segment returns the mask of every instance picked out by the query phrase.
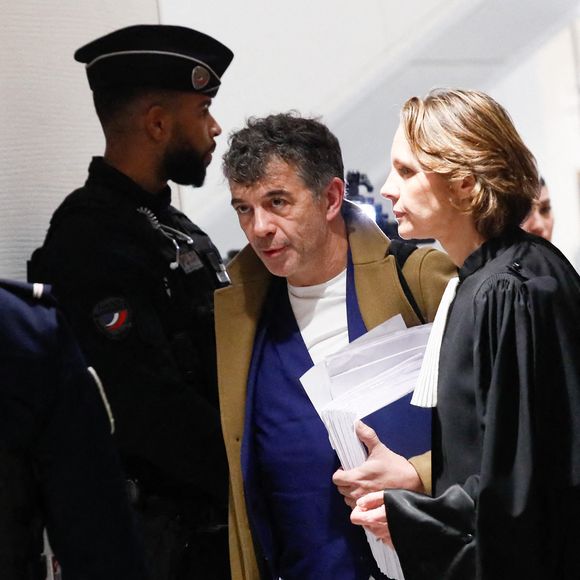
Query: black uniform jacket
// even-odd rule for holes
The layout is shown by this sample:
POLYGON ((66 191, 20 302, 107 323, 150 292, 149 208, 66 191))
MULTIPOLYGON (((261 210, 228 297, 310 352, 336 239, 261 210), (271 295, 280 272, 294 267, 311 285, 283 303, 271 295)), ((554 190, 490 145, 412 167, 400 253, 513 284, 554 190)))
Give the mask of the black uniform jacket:
MULTIPOLYGON (((90 364, 96 368, 103 381, 117 424, 116 438, 128 475, 139 482, 140 489, 161 496, 196 500, 194 510, 204 510, 208 505, 225 513, 227 498, 227 467, 218 413, 213 322, 213 290, 222 285, 218 279, 222 268, 219 254, 206 235, 185 216, 170 205, 169 187, 153 196, 100 158, 93 158, 85 186, 69 195, 55 212, 43 247, 34 253, 29 266, 29 279, 50 282, 69 319, 90 364)), ((200 513, 192 516, 199 523, 200 513)))
POLYGON ((31 287, 0 281, 0 474, 0 577, 4 580, 41 580, 47 573, 41 562, 43 526, 47 527, 53 549, 62 567, 63 579, 110 580, 141 580, 144 576, 143 556, 136 541, 119 462, 111 436, 111 424, 95 380, 90 374, 70 331, 48 297, 33 299, 31 287))
POLYGON ((580 278, 560 252, 548 242, 517 229, 502 238, 489 240, 468 258, 460 270, 460 284, 450 310, 441 349, 437 406, 435 412, 433 451, 434 498, 401 491, 386 491, 385 501, 390 528, 407 580, 436 578, 441 580, 580 579, 580 278))

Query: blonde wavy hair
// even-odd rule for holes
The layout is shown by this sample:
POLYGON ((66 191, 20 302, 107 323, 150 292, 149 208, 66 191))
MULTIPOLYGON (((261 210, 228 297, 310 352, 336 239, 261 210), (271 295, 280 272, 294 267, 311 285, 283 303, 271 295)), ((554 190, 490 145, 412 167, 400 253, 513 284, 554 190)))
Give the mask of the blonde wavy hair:
POLYGON ((459 182, 470 175, 476 180, 471 197, 456 207, 472 215, 478 232, 486 238, 496 237, 512 227, 519 225, 529 212, 540 190, 539 179, 535 158, 523 142, 505 109, 485 93, 473 90, 437 89, 432 91, 424 98, 413 97, 406 101, 401 112, 401 122, 410 146, 423 169, 443 175, 451 182, 459 182))

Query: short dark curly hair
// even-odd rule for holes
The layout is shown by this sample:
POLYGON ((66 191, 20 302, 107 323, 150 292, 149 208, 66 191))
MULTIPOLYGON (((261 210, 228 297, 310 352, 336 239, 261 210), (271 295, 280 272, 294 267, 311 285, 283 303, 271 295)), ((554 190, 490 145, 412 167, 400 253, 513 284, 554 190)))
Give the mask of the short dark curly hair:
POLYGON ((274 114, 263 118, 249 118, 246 127, 231 134, 228 141, 229 147, 223 158, 223 171, 229 181, 245 185, 256 183, 264 177, 268 163, 275 159, 281 160, 295 167, 299 175, 310 190, 318 197, 334 176, 344 180, 344 168, 340 146, 338 140, 326 126, 316 119, 303 117, 294 110, 287 113, 274 114))

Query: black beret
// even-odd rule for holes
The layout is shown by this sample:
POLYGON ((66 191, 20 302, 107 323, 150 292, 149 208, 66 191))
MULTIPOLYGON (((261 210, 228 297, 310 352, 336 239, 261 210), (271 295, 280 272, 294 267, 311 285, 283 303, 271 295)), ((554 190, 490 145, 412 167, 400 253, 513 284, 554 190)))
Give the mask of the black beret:
POLYGON ((118 30, 99 38, 80 48, 75 53, 74 58, 79 62, 85 63, 90 86, 93 91, 106 88, 125 87, 149 87, 198 92, 214 96, 219 88, 221 77, 229 65, 233 57, 233 52, 225 46, 210 36, 186 27, 166 25, 135 25, 118 30))

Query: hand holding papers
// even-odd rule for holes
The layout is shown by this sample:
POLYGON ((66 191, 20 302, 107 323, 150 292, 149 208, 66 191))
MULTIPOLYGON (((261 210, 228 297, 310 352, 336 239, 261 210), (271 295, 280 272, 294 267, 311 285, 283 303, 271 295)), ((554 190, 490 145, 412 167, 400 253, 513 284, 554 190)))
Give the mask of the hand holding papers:
POLYGON ((424 492, 423 484, 414 466, 404 457, 394 452, 382 443, 373 429, 359 420, 355 426, 355 431, 358 438, 364 445, 368 451, 368 455, 364 463, 357 467, 348 470, 338 469, 333 475, 333 482, 350 507, 354 508, 358 499, 366 495, 369 491, 399 488, 420 492, 424 492))
MULTIPOLYGON (((366 416, 365 422, 374 427, 381 440, 395 452, 408 458, 430 449, 431 439, 430 411, 412 406, 409 402, 420 368, 431 325, 425 325, 407 329, 399 316, 384 323, 310 369, 300 380, 327 429, 331 444, 336 451, 344 469, 352 469, 365 462, 366 450, 355 433, 355 423, 366 416)), ((367 532, 369 544, 381 571, 390 577, 402 580, 404 577, 394 550, 367 532)))

